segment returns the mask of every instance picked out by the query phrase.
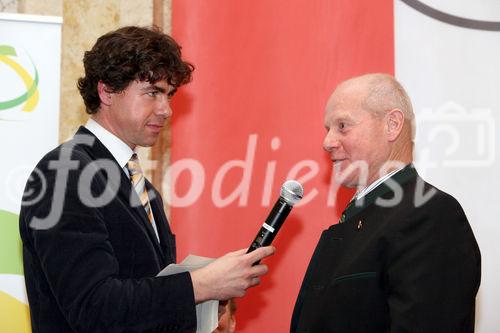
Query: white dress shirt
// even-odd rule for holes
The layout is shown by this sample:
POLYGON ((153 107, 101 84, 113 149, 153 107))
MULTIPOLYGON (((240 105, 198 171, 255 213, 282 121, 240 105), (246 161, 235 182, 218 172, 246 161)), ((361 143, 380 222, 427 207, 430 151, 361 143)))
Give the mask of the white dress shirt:
POLYGON ((355 195, 353 199, 354 200, 359 200, 365 196, 370 192, 389 178, 404 168, 405 166, 398 168, 383 176, 379 178, 373 182, 368 186, 361 190, 358 190, 355 195))

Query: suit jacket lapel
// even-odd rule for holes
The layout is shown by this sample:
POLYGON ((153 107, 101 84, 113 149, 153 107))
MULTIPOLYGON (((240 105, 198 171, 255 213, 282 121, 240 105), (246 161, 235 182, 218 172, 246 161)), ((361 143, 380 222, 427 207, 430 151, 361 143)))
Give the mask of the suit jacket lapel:
POLYGON ((410 164, 398 172, 368 193, 365 197, 361 199, 361 203, 355 201, 354 204, 348 206, 344 212, 346 222, 352 217, 356 215, 374 203, 379 198, 393 191, 392 187, 387 184, 389 179, 395 182, 399 185, 402 185, 406 183, 410 180, 416 178, 418 174, 417 173, 413 165, 414 164, 410 164))
MULTIPOLYGON (((128 209, 137 217, 130 223, 136 223, 146 232, 154 246, 155 249, 161 260, 164 260, 164 256, 157 237, 136 192, 132 188, 130 180, 121 166, 116 161, 111 153, 100 141, 94 134, 84 127, 82 125, 75 135, 90 136, 94 139, 93 145, 83 145, 84 148, 94 160, 106 160, 113 161, 120 171, 120 175, 119 184, 113 184, 114 188, 118 187, 117 195, 122 202, 124 202, 124 209, 128 209)), ((109 177, 108 176, 107 181, 117 181, 109 177)))
POLYGON ((175 242, 173 238, 174 237, 170 229, 167 217, 166 217, 162 201, 160 195, 153 186, 147 179, 146 181, 146 186, 148 190, 148 193, 154 193, 154 195, 150 197, 150 202, 153 213, 155 220, 161 247, 163 255, 169 254, 172 256, 169 258, 164 258, 168 262, 176 262, 175 253, 175 242))

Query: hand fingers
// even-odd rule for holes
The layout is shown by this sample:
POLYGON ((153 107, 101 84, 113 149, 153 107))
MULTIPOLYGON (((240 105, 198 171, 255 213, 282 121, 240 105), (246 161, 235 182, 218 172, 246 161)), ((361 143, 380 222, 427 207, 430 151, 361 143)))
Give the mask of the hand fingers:
POLYGON ((260 284, 260 279, 259 277, 255 277, 251 279, 250 283, 250 287, 256 286, 256 285, 260 284))
POLYGON ((268 266, 263 264, 259 264, 259 265, 252 266, 250 272, 250 276, 255 277, 261 276, 267 273, 268 271, 268 266))
POLYGON ((249 261, 253 263, 271 255, 275 253, 276 249, 272 246, 265 246, 267 247, 262 247, 255 250, 247 255, 249 259, 249 261))
POLYGON ((236 256, 245 254, 248 250, 248 248, 244 248, 239 250, 227 253, 230 255, 232 255, 236 256))
MULTIPOLYGON (((274 254, 275 250, 276 250, 274 247, 270 246, 265 246, 267 247, 262 247, 255 250, 248 255, 253 254, 249 257, 256 259, 253 262, 274 254)), ((236 251, 230 252, 225 255, 236 256, 243 255, 247 253, 248 249, 249 248, 244 248, 236 251)))

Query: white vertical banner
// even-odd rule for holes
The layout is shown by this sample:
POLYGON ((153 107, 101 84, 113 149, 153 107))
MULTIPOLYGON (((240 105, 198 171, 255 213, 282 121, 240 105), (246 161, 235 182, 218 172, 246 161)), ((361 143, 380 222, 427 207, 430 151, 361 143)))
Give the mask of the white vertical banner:
POLYGON ((42 16, 0 13, 0 194, 0 332, 30 332, 29 315, 23 277, 21 247, 18 229, 18 218, 24 185, 30 172, 43 154, 58 144, 59 128, 59 108, 61 41, 61 30, 62 18, 42 16))
POLYGON ((500 237, 500 203, 498 197, 500 186, 499 134, 500 118, 500 0, 471 1, 467 0, 395 0, 395 75, 406 88, 413 102, 417 120, 416 159, 418 169, 425 179, 456 197, 462 205, 472 226, 482 254, 482 279, 476 306, 476 330, 481 333, 497 332, 500 326, 500 318, 497 313, 500 306, 500 264, 500 248, 497 244, 500 237))

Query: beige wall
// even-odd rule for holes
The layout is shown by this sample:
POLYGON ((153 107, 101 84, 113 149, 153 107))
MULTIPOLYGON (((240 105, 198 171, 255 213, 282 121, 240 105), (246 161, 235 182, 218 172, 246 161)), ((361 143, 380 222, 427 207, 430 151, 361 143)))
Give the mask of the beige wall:
MULTIPOLYGON (((19 0, 0 0, 0 11, 23 13, 37 15, 63 16, 62 37, 60 122, 60 142, 64 141, 72 136, 78 127, 86 122, 87 118, 83 102, 76 87, 76 81, 83 73, 82 57, 85 51, 91 48, 96 39, 101 35, 120 26, 131 25, 150 26, 153 22, 153 0, 19 0)), ((163 0, 163 14, 164 29, 168 34, 170 30, 171 14, 171 0, 163 0)), ((139 152, 141 160, 145 161, 149 160, 150 149, 143 149, 139 152)), ((167 130, 165 139, 170 143, 168 130, 167 130)), ((164 158, 168 160, 168 151, 164 158)), ((150 172, 146 171, 146 175, 150 176, 150 172)), ((143 167, 147 169, 147 165, 143 167)))
POLYGON ((45 0, 41 1, 29 0, 18 0, 18 13, 24 13, 38 15, 63 16, 62 5, 62 0, 45 0))

